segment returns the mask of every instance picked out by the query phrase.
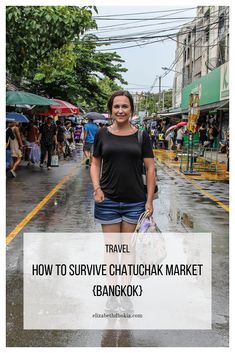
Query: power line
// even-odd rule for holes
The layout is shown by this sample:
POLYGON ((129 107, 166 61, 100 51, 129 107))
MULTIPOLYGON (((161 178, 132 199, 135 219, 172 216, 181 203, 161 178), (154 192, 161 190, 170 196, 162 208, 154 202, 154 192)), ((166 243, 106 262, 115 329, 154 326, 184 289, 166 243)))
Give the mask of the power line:
MULTIPOLYGON (((150 86, 146 84, 142 84, 140 83, 136 84, 129 82, 127 83, 130 85, 136 86, 140 86, 144 87, 144 86, 148 87, 150 86)), ((172 87, 170 86, 161 86, 164 87, 172 87)))
MULTIPOLYGON (((142 14, 159 13, 173 12, 177 10, 181 11, 179 10, 181 9, 172 9, 168 10, 161 10, 145 12, 129 13, 110 15, 95 16, 96 18, 103 17, 111 17, 131 15, 137 15, 135 14, 139 15, 142 14)), ((187 8, 183 9, 186 11, 189 10, 196 9, 196 7, 191 7, 193 8, 187 8)))
MULTIPOLYGON (((155 34, 167 32, 170 30, 178 28, 179 27, 172 27, 174 28, 170 28, 157 31, 151 31, 135 33, 130 33, 122 35, 119 35, 111 37, 98 37, 98 42, 102 42, 108 41, 109 43, 113 41, 115 42, 119 41, 123 42, 123 40, 136 40, 153 39, 161 37, 174 36, 175 36, 179 34, 181 35, 186 33, 187 34, 193 31, 192 30, 192 29, 185 31, 178 32, 167 34, 169 35, 157 35, 155 34)), ((209 24, 205 24, 200 27, 196 27, 195 33, 202 32, 209 27, 219 23, 219 21, 217 21, 209 24)))
MULTIPOLYGON (((124 22, 117 24, 100 27, 100 29, 108 28, 109 29, 115 27, 120 27, 120 26, 122 27, 126 25, 130 24, 134 25, 133 24, 145 21, 146 18, 141 18, 141 19, 134 22, 133 21, 131 22, 127 22, 129 23, 124 22)), ((185 9, 183 10, 179 10, 176 12, 172 14, 175 14, 180 13, 188 11, 189 10, 185 9)), ((169 16, 168 13, 167 15, 161 16, 161 18, 166 17, 164 16, 169 16)), ((170 16, 169 19, 171 19, 170 16)))
MULTIPOLYGON (((159 20, 169 20, 169 18, 163 18, 163 16, 161 17, 145 18, 132 18, 134 19, 128 18, 124 20, 131 20, 129 21, 136 20, 146 21, 159 20)), ((173 17, 170 19, 175 20, 190 20, 195 18, 195 16, 189 16, 187 17, 173 17)), ((102 18, 102 20, 111 20, 113 21, 118 20, 118 21, 121 19, 114 19, 106 18, 102 18)))
MULTIPOLYGON (((121 23, 114 25, 99 27, 99 29, 92 33, 100 34, 98 33, 102 33, 109 32, 120 30, 130 29, 135 28, 153 26, 158 26, 162 24, 167 24, 175 22, 183 21, 186 18, 184 18, 180 20, 171 20, 168 22, 164 22, 148 24, 144 23, 146 24, 140 26, 124 27, 128 24, 130 24, 142 22, 146 19, 144 17, 142 20, 134 22, 125 23, 121 23), (103 29, 107 29, 109 30, 100 31, 103 29), (117 27, 119 28, 116 28, 117 27)), ((216 16, 214 15, 219 13, 219 10, 214 10, 216 11, 210 12, 210 16, 206 18, 212 18, 216 16)), ((201 17, 194 17, 198 19, 201 17)), ((186 11, 185 9, 184 11, 186 11)), ((170 17, 169 19, 171 19, 170 17)), ((204 16, 203 17, 204 19, 204 16)))
MULTIPOLYGON (((164 35, 153 35, 133 37, 129 37, 121 36, 105 38, 99 38, 97 39, 97 43, 102 46, 103 45, 108 45, 120 43, 135 42, 139 41, 140 42, 146 41, 146 40, 150 42, 147 43, 139 43, 132 46, 128 46, 115 48, 105 49, 101 49, 101 51, 109 51, 134 47, 140 46, 139 47, 150 44, 162 41, 169 40, 173 40, 173 37, 179 36, 179 32, 175 32, 177 33, 172 33, 164 35), (153 39, 159 39, 155 41, 151 41, 153 39)), ((208 29, 208 25, 204 25, 203 27, 197 29, 195 32, 203 32, 207 27, 208 29)), ((180 32, 180 35, 187 34, 191 33, 192 32, 191 28, 190 30, 180 32)), ((220 22, 215 22, 210 24, 210 26, 214 25, 219 23, 220 22)), ((208 45, 204 47, 212 47, 215 45, 208 45)), ((157 32, 161 34, 162 31, 157 32)), ((197 47, 197 45, 194 46, 197 47)))
MULTIPOLYGON (((98 20, 104 20, 121 21, 119 20, 126 21, 134 21, 132 20, 139 21, 146 21, 159 20, 177 19, 194 19, 195 17, 198 19, 204 19, 205 17, 204 15, 200 16, 196 16, 180 17, 169 17, 169 15, 168 14, 160 16, 154 17, 147 18, 149 17, 141 18, 127 18, 123 19, 113 18, 109 18, 106 16, 96 16, 92 17, 93 19, 98 20), (168 16, 168 18, 164 18, 167 16, 168 16)), ((216 11, 211 12, 209 16, 206 17, 206 19, 213 17, 215 17, 211 15, 220 12, 220 10, 216 10, 216 11)), ((175 14, 187 11, 189 10, 186 8, 182 10, 178 10, 175 14)), ((173 12, 170 16, 174 14, 173 12)), ((193 7, 192 9, 194 9, 193 7)))
MULTIPOLYGON (((180 53, 179 53, 178 57, 174 59, 173 63, 170 65, 169 70, 165 71, 165 72, 162 76, 162 78, 166 77, 171 71, 172 69, 177 63, 180 59, 184 52, 185 48, 185 47, 184 43, 179 43, 182 44, 183 44, 183 48, 182 48, 180 53)), ((208 47, 212 47, 220 43, 215 43, 217 44, 208 45, 208 47)), ((215 26, 214 27, 215 29, 215 26)))
MULTIPOLYGON (((134 87, 128 87, 127 85, 127 89, 144 89, 142 90, 147 89, 148 86, 149 88, 149 84, 146 88, 146 86, 134 87)), ((160 87, 164 88, 162 87, 167 88, 172 88, 172 86, 163 85, 160 87)), ((157 87, 159 86, 153 86, 153 88, 157 87)), ((148 92, 150 92, 149 90, 148 92)))
MULTIPOLYGON (((102 33, 108 33, 116 31, 121 31, 129 29, 133 29, 145 27, 159 26, 163 24, 173 24, 173 22, 178 23, 184 21, 182 20, 173 20, 173 21, 156 23, 148 24, 143 24, 143 25, 127 27, 121 26, 121 29, 119 24, 112 27, 118 27, 113 29, 101 31, 93 31, 93 33, 97 35, 97 34, 102 33)), ((176 27, 178 28, 178 27, 180 24, 176 27)))
POLYGON ((122 47, 115 48, 105 49, 98 50, 98 51, 102 51, 102 52, 106 51, 110 51, 124 49, 136 47, 140 47, 155 43, 162 41, 161 38, 160 40, 152 41, 148 42, 150 43, 145 43, 134 45, 122 47))

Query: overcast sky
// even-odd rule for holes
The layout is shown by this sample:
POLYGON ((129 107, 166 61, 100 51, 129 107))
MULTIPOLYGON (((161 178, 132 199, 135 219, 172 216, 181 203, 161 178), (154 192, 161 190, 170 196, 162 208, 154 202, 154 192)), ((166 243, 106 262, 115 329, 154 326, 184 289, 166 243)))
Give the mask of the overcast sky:
MULTIPOLYGON (((96 19, 99 29, 97 33, 99 37, 111 37, 119 35, 132 35, 137 33, 139 37, 144 32, 151 32, 153 36, 160 30, 174 28, 166 34, 178 32, 181 25, 190 21, 196 16, 196 9, 190 9, 186 7, 168 6, 169 7, 151 6, 97 6, 98 10, 98 16, 124 14, 124 16, 112 17, 107 17, 107 20, 96 19), (164 16, 160 19, 151 20, 151 18, 155 18, 160 16, 164 16), (122 20, 114 20, 114 18, 119 18, 122 20)), ((105 49, 116 48, 127 46, 138 45, 135 47, 115 50, 126 61, 122 65, 129 70, 122 75, 129 82, 127 87, 131 92, 140 91, 148 91, 152 85, 156 76, 164 73, 161 67, 169 67, 175 58, 176 42, 170 39, 156 43, 144 45, 146 42, 137 41, 129 43, 118 44, 113 44, 109 47, 105 46, 101 48, 105 49)), ((167 89, 172 87, 174 74, 175 73, 171 72, 162 80, 162 89, 167 89)), ((151 92, 158 92, 158 80, 155 86, 151 92)))

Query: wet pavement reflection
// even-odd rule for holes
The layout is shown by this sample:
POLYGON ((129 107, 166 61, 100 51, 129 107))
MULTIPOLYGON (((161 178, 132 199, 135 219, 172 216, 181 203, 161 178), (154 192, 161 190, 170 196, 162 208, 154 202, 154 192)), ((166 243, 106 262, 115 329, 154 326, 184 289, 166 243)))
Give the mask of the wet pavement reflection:
MULTIPOLYGON (((7 247, 7 346, 58 347, 94 346, 109 347, 207 346, 228 346, 228 257, 229 213, 203 194, 173 170, 159 161, 157 166, 158 170, 159 188, 158 198, 154 202, 154 218, 162 232, 212 232, 212 261, 213 265, 212 278, 213 285, 212 312, 213 329, 209 331, 179 330, 146 330, 135 331, 123 330, 91 331, 87 330, 65 331, 23 330, 23 232, 100 232, 102 227, 94 222, 93 213, 93 192, 88 168, 81 164, 81 155, 78 154, 71 160, 61 162, 59 168, 54 168, 50 171, 36 167, 28 168, 21 166, 16 179, 7 178, 7 201, 6 205, 7 221, 7 234, 13 230, 16 226, 54 187, 62 178, 70 173, 73 168, 77 167, 76 174, 72 176, 20 232, 7 247)), ((223 203, 228 204, 229 192, 228 183, 221 181, 197 180, 201 187, 219 199, 223 203)))

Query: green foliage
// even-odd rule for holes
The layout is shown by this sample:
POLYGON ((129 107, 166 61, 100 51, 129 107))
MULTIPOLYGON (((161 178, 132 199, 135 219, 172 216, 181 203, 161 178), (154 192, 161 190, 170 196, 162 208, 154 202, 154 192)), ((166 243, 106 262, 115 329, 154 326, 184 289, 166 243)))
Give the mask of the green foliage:
MULTIPOLYGON (((156 94, 148 92, 143 92, 140 96, 139 100, 138 109, 140 111, 147 111, 149 115, 155 114, 156 113, 163 109, 163 91, 161 94, 161 98, 160 107, 159 104, 159 93, 156 94)), ((164 91, 164 109, 169 109, 172 105, 172 90, 166 90, 168 91, 164 91)))
POLYGON ((96 24, 92 17, 92 8, 97 12, 96 8, 89 6, 85 7, 67 6, 8 6, 6 12, 7 30, 6 34, 7 56, 7 69, 13 79, 29 87, 32 92, 66 100, 87 106, 94 106, 98 109, 104 109, 108 95, 115 90, 121 88, 115 83, 115 79, 122 83, 126 83, 121 74, 127 70, 121 66, 123 61, 117 53, 103 53, 96 51, 96 37, 85 32, 90 29, 96 28, 96 24))
POLYGON ((7 27, 6 38, 7 60, 7 69, 19 77, 31 75, 37 67, 38 63, 50 57, 54 49, 59 49, 81 35, 87 30, 92 28, 96 28, 96 23, 92 19, 92 13, 91 9, 72 6, 8 6, 6 10, 6 19, 7 27))

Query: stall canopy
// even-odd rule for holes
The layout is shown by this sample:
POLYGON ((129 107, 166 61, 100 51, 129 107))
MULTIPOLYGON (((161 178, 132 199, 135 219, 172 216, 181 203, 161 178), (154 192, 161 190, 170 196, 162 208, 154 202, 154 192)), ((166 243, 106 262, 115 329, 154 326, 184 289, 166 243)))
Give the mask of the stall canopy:
POLYGON ((79 107, 75 106, 72 104, 68 102, 61 100, 57 99, 53 99, 53 101, 56 103, 51 105, 46 109, 40 108, 42 109, 40 109, 36 107, 31 110, 31 114, 39 115, 44 116, 67 116, 76 115, 80 113, 79 107))
POLYGON ((28 92, 20 91, 7 91, 6 94, 6 106, 28 105, 33 106, 37 105, 38 106, 48 106, 52 104, 57 104, 54 100, 48 99, 44 97, 33 94, 28 92))

